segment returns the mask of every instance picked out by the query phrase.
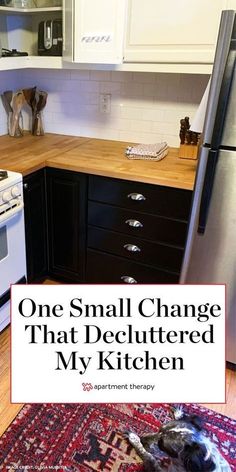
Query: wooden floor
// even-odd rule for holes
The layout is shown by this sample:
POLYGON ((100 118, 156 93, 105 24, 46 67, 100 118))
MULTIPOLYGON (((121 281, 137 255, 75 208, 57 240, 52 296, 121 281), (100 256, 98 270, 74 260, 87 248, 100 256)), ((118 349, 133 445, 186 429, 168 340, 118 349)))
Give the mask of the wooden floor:
POLYGON ((10 402, 10 328, 6 328, 0 335, 0 436, 12 421, 22 407, 24 405, 12 404, 10 402))
MULTIPOLYGON (((13 404, 10 403, 10 328, 6 328, 0 335, 0 436, 1 436, 23 405, 13 404)), ((236 419, 236 371, 230 370, 228 368, 226 377, 227 393, 227 404, 211 404, 203 405, 218 412, 236 419)))

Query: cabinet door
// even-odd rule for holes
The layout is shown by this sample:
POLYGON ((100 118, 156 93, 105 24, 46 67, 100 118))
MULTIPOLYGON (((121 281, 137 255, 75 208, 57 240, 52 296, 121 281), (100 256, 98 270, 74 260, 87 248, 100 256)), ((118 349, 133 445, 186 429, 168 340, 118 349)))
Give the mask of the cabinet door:
POLYGON ((87 63, 104 63, 117 64, 123 62, 123 38, 125 19, 125 10, 126 0, 75 0, 73 5, 74 11, 74 62, 87 63))
POLYGON ((84 274, 85 246, 85 226, 87 191, 86 176, 75 172, 53 169, 47 169, 47 192, 48 210, 49 232, 49 275, 57 277, 73 282, 79 282, 83 280, 84 274))
POLYGON ((29 282, 32 282, 40 279, 47 275, 48 266, 47 247, 47 232, 46 209, 45 175, 44 170, 40 170, 24 178, 24 205, 25 221, 26 243, 27 273, 27 278, 29 282))
MULTIPOLYGON (((216 42, 220 19, 221 11, 229 6, 232 7, 232 0, 229 5, 229 0, 177 0, 145 0, 128 0, 128 17, 125 50, 125 62, 149 62, 172 63, 213 63, 215 46, 216 42)), ((236 9, 236 0, 233 0, 235 4, 236 9)))

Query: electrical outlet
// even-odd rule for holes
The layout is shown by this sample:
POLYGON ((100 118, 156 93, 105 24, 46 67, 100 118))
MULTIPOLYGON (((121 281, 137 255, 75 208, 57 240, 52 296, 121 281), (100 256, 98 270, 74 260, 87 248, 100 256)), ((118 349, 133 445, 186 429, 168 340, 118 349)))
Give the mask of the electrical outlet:
POLYGON ((99 106, 100 112, 100 113, 105 114, 109 114, 111 110, 111 94, 100 94, 99 106))

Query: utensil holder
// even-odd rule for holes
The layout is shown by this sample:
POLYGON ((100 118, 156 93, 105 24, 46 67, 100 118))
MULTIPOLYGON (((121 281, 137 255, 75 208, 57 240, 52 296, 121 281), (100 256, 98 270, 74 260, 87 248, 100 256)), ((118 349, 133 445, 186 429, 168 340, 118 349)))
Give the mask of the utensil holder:
POLYGON ((198 155, 198 150, 199 146, 198 145, 188 144, 180 144, 179 151, 179 155, 178 153, 179 158, 185 159, 189 159, 196 160, 198 155))

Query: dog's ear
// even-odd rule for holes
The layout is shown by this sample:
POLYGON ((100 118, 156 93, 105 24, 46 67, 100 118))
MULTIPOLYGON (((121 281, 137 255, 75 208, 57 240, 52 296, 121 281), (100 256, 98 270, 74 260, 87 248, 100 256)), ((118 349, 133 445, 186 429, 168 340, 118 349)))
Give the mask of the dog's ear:
POLYGON ((215 470, 216 466, 211 458, 206 459, 207 455, 207 450, 204 444, 200 444, 195 442, 190 445, 186 445, 180 455, 183 462, 185 468, 187 472, 210 472, 215 470))
POLYGON ((203 428, 203 422, 201 418, 197 415, 187 415, 185 419, 190 423, 199 431, 201 431, 203 428))

